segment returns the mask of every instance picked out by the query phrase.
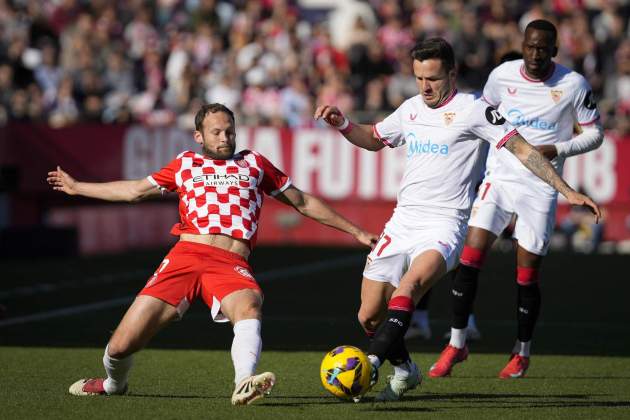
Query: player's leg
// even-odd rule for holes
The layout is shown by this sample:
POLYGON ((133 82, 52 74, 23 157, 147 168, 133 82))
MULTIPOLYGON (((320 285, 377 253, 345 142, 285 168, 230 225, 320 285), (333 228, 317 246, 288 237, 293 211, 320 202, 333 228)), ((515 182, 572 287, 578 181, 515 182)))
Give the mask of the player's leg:
POLYGON ((221 311, 232 322, 234 334, 231 350, 231 354, 235 372, 235 388, 231 401, 233 405, 244 405, 249 404, 271 392, 276 380, 275 374, 268 372, 255 374, 262 347, 261 328, 262 295, 259 289, 243 289, 231 293, 221 300, 221 311))
POLYGON ((425 295, 419 301, 412 315, 411 324, 405 336, 405 339, 421 338, 426 340, 430 339, 432 335, 429 322, 429 312, 428 307, 433 289, 429 289, 425 295))
POLYGON ((231 348, 231 353, 235 374, 235 387, 231 400, 233 405, 242 405, 249 404, 269 393, 275 383, 275 375, 269 371, 256 375, 256 369, 260 356, 262 347, 261 324, 263 297, 262 291, 253 276, 251 268, 246 261, 238 255, 227 251, 214 249, 211 262, 202 276, 202 298, 211 309, 212 315, 215 321, 220 322, 226 318, 232 323, 234 335, 231 348))
POLYGON ((385 359, 396 361, 394 375, 389 384, 376 399, 385 401, 399 399, 403 393, 416 387, 421 381, 420 373, 417 367, 410 359, 404 340, 404 335, 409 326, 415 305, 434 283, 446 273, 446 263, 441 253, 435 250, 430 249, 415 257, 408 270, 401 279, 399 286, 393 294, 388 306, 387 314, 384 322, 379 326, 367 352, 373 367, 378 368, 385 359))
POLYGON ((261 318, 263 298, 259 290, 253 289, 243 289, 231 293, 222 299, 221 304, 221 312, 232 322, 233 326, 234 336, 231 349, 231 354, 235 370, 235 383, 237 384, 247 377, 254 375, 259 360, 262 347, 261 328, 261 318))
POLYGON ((361 288, 361 304, 358 313, 358 319, 367 336, 371 339, 377 328, 381 323, 385 317, 387 309, 387 304, 395 288, 390 282, 373 280, 363 276, 361 288))
POLYGON ((467 329, 469 319, 476 296, 480 272, 485 260, 486 255, 494 242, 497 236, 490 231, 479 227, 470 226, 468 231, 464 248, 460 257, 460 265, 455 271, 451 293, 451 300, 453 315, 451 329, 451 338, 449 344, 460 349, 465 346, 467 329))
POLYGON ((555 224, 555 216, 556 202, 555 198, 545 199, 535 196, 524 195, 517 201, 518 217, 515 224, 513 236, 517 241, 517 306, 516 310, 517 322, 517 338, 509 363, 498 375, 502 378, 519 378, 524 376, 530 364, 530 349, 533 332, 540 312, 541 302, 541 293, 539 285, 539 273, 542 261, 547 252, 550 240, 555 224))
POLYGON ((135 299, 111 337, 104 353, 103 362, 107 375, 105 379, 100 378, 81 380, 72 385, 69 390, 70 394, 82 396, 86 395, 121 394, 126 392, 128 375, 132 365, 132 355, 143 348, 158 331, 173 320, 179 317, 176 307, 152 296, 140 295, 135 299))
MULTIPOLYGON (((471 304, 470 312, 467 323, 466 330, 466 342, 481 340, 481 333, 476 323, 476 317, 474 313, 474 298, 473 300, 473 304, 471 304)), ((451 289, 454 282, 456 273, 457 273, 458 269, 451 271, 447 274, 447 280, 451 285, 451 289)), ((451 336, 451 328, 449 325, 449 329, 443 334, 443 339, 450 342, 451 336)), ((449 294, 452 300, 454 297, 450 292, 449 294)))
POLYGON ((529 366, 530 350, 533 333, 540 312, 541 302, 541 294, 538 280, 539 270, 543 257, 528 251, 518 245, 517 250, 517 337, 510 361, 506 367, 498 374, 502 379, 524 377, 529 366))
MULTIPOLYGON (((378 243, 367 257, 367 262, 363 274, 361 297, 361 306, 358 317, 361 324, 371 341, 378 327, 382 322, 387 314, 387 304, 393 292, 399 284, 400 280, 409 264, 408 249, 413 243, 408 240, 408 234, 393 221, 389 221, 378 243)), ((394 366, 394 371, 400 360, 407 360, 409 355, 394 351, 386 357, 394 366)), ((378 370, 374 367, 372 374, 371 386, 375 384, 378 378, 378 370)), ((407 352, 403 345, 402 353, 407 352)))
POLYGON ((438 360, 430 367, 429 376, 434 377, 442 377, 450 375, 452 369, 455 364, 466 360, 469 351, 466 345, 468 324, 477 290, 479 274, 487 253, 497 236, 490 231, 477 227, 469 226, 464 248, 460 257, 460 263, 455 272, 451 294, 451 300, 453 315, 449 343, 442 352, 438 360))
POLYGON ((479 275, 487 254, 497 237, 510 222, 512 215, 505 207, 511 207, 506 198, 501 185, 487 178, 482 185, 482 191, 475 201, 468 224, 468 230, 463 250, 459 259, 460 264, 455 273, 451 295, 453 318, 449 343, 441 354, 438 360, 431 368, 428 374, 432 377, 441 377, 450 375, 453 365, 466 359, 468 355, 468 349, 466 345, 468 323, 476 295, 479 275))

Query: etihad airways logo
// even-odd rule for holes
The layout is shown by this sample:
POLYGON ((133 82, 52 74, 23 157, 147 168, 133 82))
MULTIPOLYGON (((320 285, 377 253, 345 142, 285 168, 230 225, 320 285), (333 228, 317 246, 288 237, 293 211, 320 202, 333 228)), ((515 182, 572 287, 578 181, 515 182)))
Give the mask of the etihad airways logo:
POLYGON ((553 122, 542 119, 538 117, 532 118, 528 118, 520 109, 513 108, 508 111, 507 115, 509 122, 513 125, 517 127, 521 126, 525 126, 540 130, 555 131, 558 126, 558 122, 553 122))
POLYGON ((250 179, 249 175, 241 174, 204 174, 196 176, 192 179, 195 183, 199 182, 203 182, 205 187, 206 186, 216 187, 221 186, 239 186, 241 182, 245 182, 249 183, 250 179))
POLYGON ((410 158, 416 155, 423 154, 444 155, 444 156, 448 155, 449 151, 449 146, 444 144, 435 143, 428 139, 424 142, 421 140, 416 138, 415 134, 409 133, 406 140, 407 146, 407 157, 410 158))

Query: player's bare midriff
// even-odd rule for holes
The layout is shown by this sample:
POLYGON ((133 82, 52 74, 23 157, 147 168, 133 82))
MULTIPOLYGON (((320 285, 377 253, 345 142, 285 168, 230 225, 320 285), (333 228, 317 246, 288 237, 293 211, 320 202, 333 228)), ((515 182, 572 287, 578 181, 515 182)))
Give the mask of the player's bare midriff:
POLYGON ((188 241, 213 246, 219 248, 238 254, 247 259, 250 253, 250 249, 248 241, 231 237, 223 234, 198 234, 182 233, 180 236, 180 241, 188 241))

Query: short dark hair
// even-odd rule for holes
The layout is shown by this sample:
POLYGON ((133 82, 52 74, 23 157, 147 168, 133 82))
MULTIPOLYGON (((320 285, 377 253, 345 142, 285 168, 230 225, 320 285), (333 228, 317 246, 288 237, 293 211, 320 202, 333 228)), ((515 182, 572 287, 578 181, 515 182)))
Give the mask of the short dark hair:
POLYGON ((423 61, 429 59, 440 59, 446 71, 449 72, 455 68, 454 52, 450 44, 442 38, 436 37, 424 40, 416 44, 411 51, 411 55, 414 60, 423 61))
POLYGON ((235 117, 233 112, 229 108, 222 104, 218 103, 212 103, 210 104, 204 104, 195 115, 195 129, 198 131, 202 131, 203 125, 203 121, 208 113, 222 112, 228 115, 231 119, 234 124, 235 122, 235 117))
POLYGON ((552 36, 553 43, 557 40, 557 30, 554 24, 547 20, 542 19, 538 19, 530 22, 525 29, 526 33, 528 29, 532 29, 549 32, 552 36))

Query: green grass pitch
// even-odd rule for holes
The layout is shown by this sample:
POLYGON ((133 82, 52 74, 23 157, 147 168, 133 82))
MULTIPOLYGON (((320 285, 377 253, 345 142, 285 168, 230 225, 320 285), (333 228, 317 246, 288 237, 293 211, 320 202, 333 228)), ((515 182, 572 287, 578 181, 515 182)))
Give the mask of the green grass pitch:
MULTIPOLYGON (((4 306, 0 321, 0 419, 278 419, 282 420, 394 418, 529 419, 630 419, 630 304, 630 283, 625 275, 628 259, 626 255, 594 256, 551 254, 545 260, 542 274, 543 308, 532 346, 532 361, 526 379, 502 381, 496 377, 507 361, 515 333, 513 255, 492 253, 480 283, 475 312, 484 340, 470 344, 470 359, 455 367, 452 378, 428 379, 399 403, 373 404, 374 390, 360 403, 343 402, 328 394, 320 384, 319 365, 326 351, 343 343, 365 348, 367 341, 356 320, 364 252, 352 248, 257 248, 251 263, 266 295, 263 319, 263 355, 258 369, 276 372, 279 381, 270 396, 245 407, 230 406, 233 374, 229 350, 232 336, 230 325, 211 323, 207 308, 197 302, 181 321, 168 326, 136 357, 130 378, 130 395, 117 397, 75 397, 68 394, 68 386, 82 377, 103 376, 102 353, 107 340, 133 297, 160 262, 166 250, 82 259, 0 260, 0 304, 4 306)), ((413 358, 425 374, 445 344, 440 338, 449 326, 448 279, 435 286, 430 306, 433 340, 408 342, 413 358)), ((375 391, 382 389, 392 368, 386 363, 375 391)))
MULTIPOLYGON (((83 375, 102 375, 101 349, 25 348, 5 347, 0 349, 3 371, 0 381, 0 404, 5 419, 51 418, 179 418, 324 419, 362 419, 383 414, 430 418, 434 417, 487 419, 562 418, 622 418, 630 416, 630 377, 627 372, 630 365, 627 359, 586 356, 537 356, 528 376, 520 380, 499 380, 495 375, 505 362, 505 356, 488 354, 471 355, 469 360, 456 367, 452 377, 437 379, 426 378, 420 388, 410 392, 402 402, 375 405, 372 391, 358 404, 342 401, 326 393, 319 380, 318 370, 323 354, 319 352, 265 352, 260 364, 260 370, 272 370, 278 375, 278 382, 271 395, 245 407, 230 406, 233 374, 228 351, 171 350, 149 350, 139 353, 136 357, 128 395, 107 397, 75 397, 67 394, 68 386, 83 375)), ((413 354, 425 372, 438 354, 413 354)), ((381 378, 375 390, 384 386, 385 378, 381 378)), ((386 375, 391 368, 385 366, 381 372, 386 375)))

